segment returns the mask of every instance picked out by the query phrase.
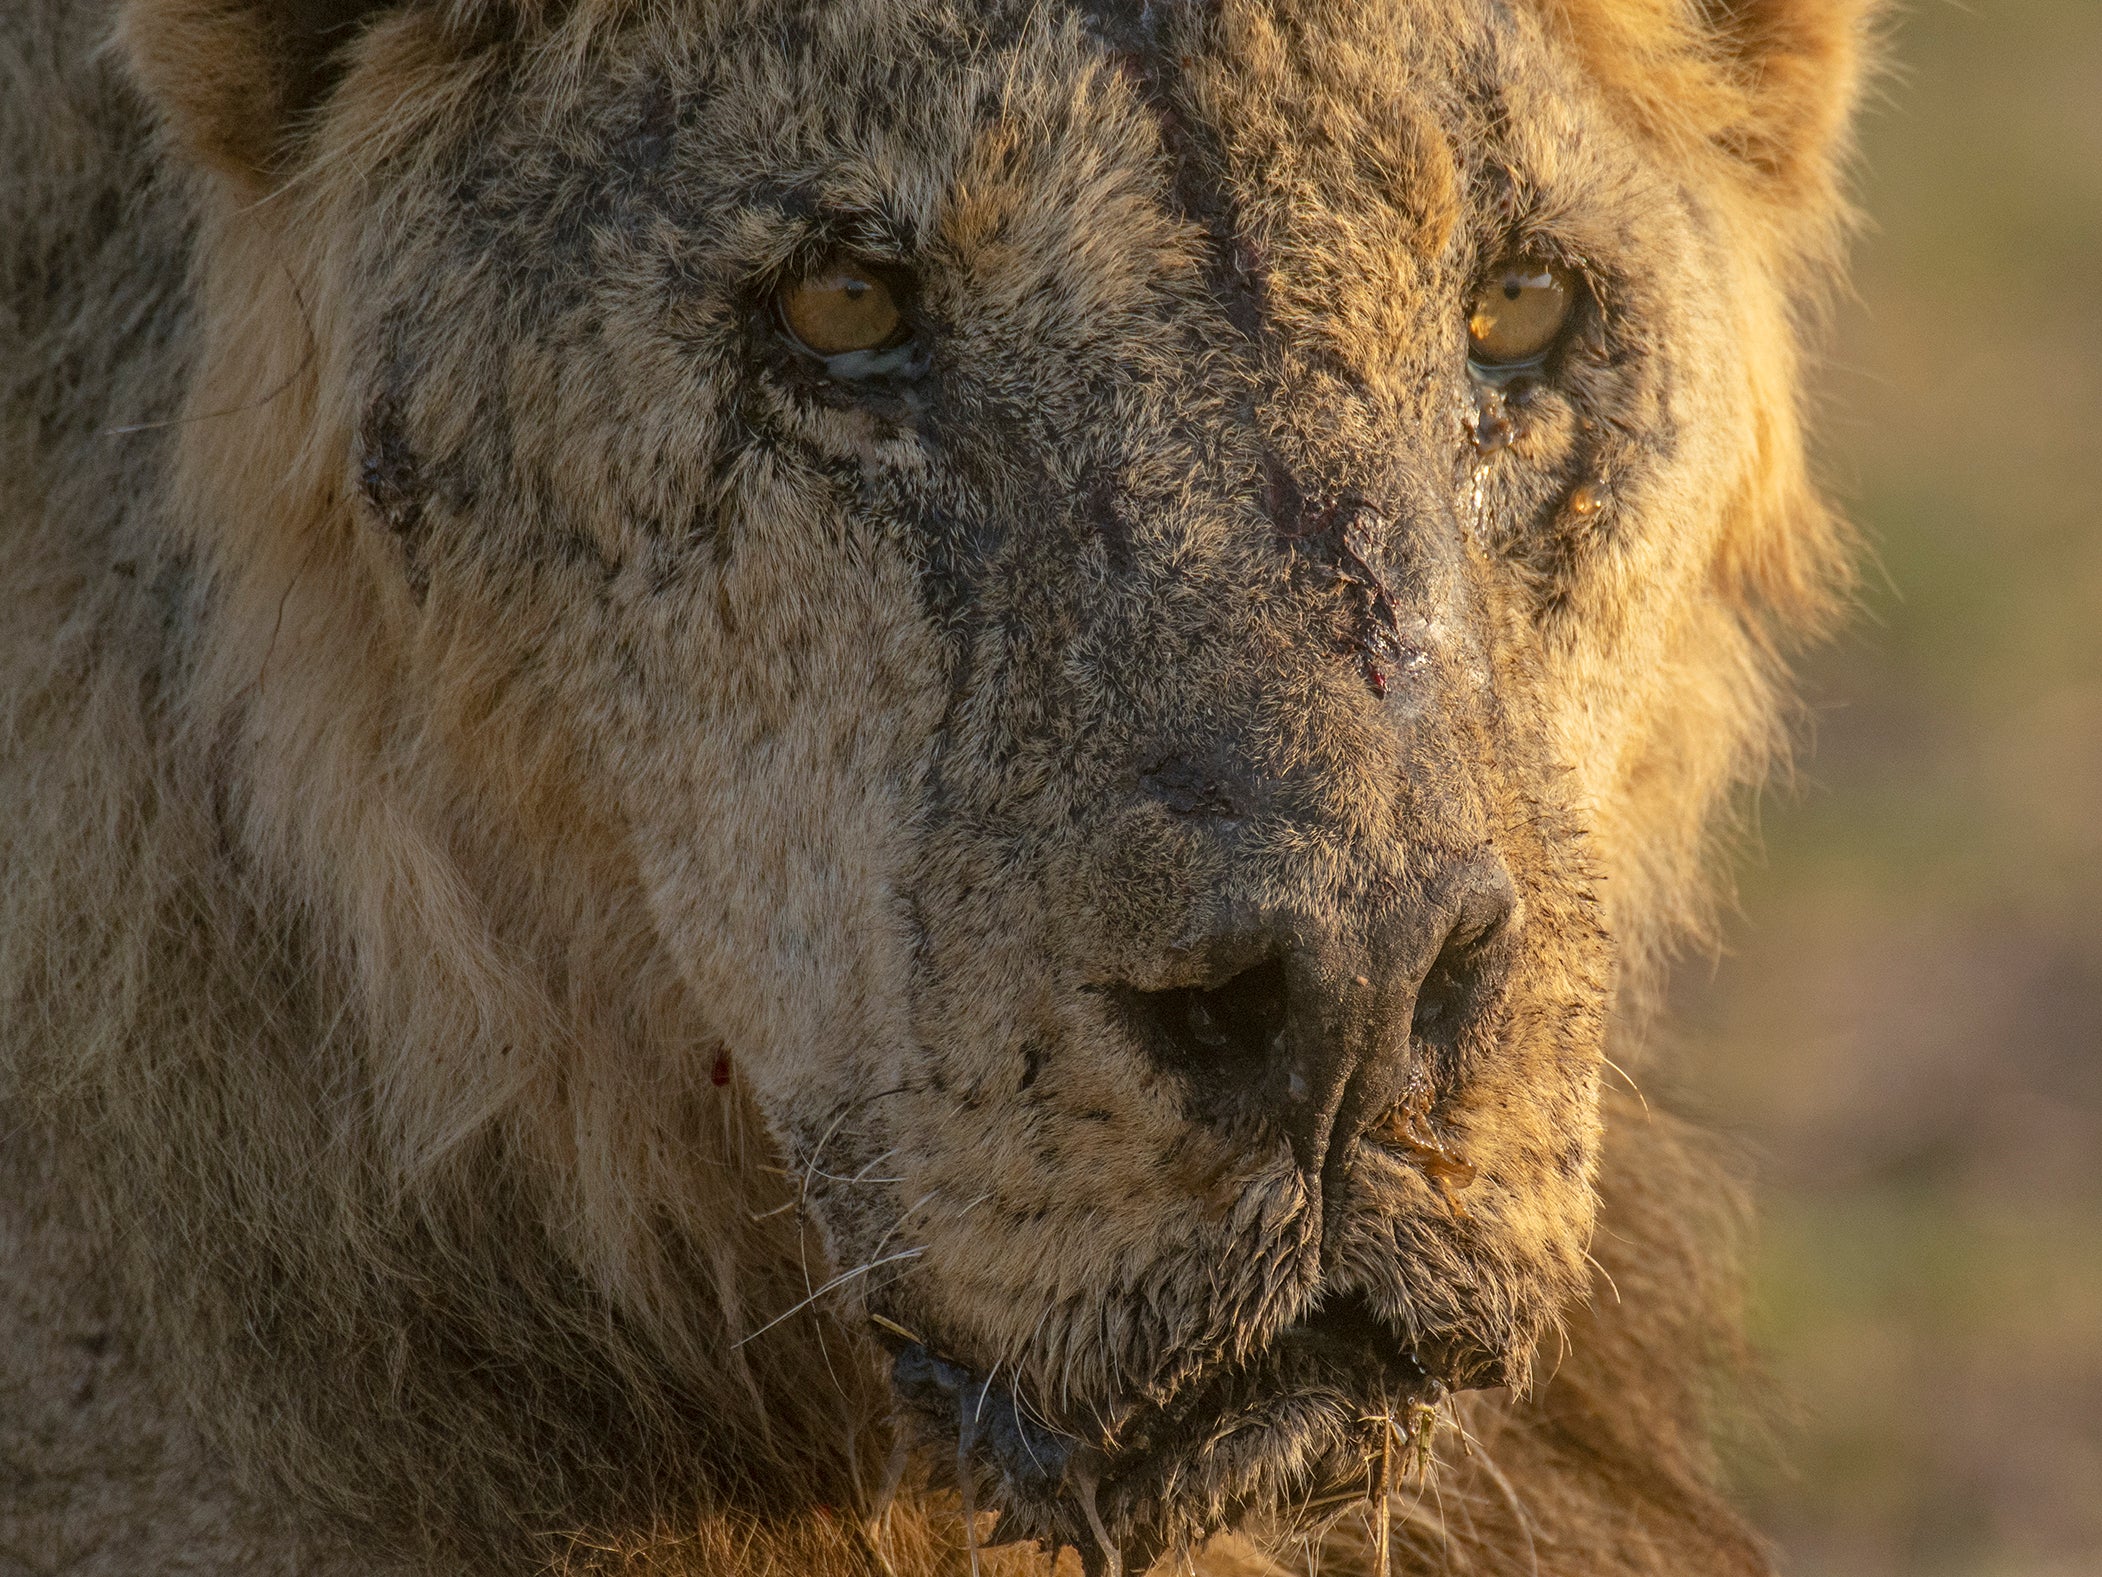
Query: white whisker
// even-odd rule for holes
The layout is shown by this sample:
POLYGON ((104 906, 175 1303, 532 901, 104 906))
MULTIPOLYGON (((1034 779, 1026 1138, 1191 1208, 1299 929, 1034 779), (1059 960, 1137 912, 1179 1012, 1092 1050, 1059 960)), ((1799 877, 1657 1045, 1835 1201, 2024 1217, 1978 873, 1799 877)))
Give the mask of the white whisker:
POLYGON ((733 1344, 733 1351, 762 1335, 846 1282, 882 1266, 919 1257, 925 1250, 921 1248, 915 1248, 869 1262, 836 1276, 813 1291, 810 1295, 733 1344))

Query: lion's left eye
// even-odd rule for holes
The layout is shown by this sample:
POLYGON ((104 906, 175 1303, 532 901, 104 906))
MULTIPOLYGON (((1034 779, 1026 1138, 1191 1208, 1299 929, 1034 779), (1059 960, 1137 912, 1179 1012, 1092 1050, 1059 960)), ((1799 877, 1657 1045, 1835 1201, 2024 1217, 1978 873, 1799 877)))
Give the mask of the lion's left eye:
POLYGON ((1470 358, 1487 368, 1519 367, 1539 361, 1553 349, 1569 320, 1576 298, 1576 283, 1567 269, 1536 256, 1509 257, 1496 268, 1473 301, 1468 318, 1470 358))
POLYGON ((776 298, 781 324, 804 349, 823 359, 896 346, 905 336, 904 313, 891 286, 868 267, 835 259, 803 279, 782 287, 776 298))

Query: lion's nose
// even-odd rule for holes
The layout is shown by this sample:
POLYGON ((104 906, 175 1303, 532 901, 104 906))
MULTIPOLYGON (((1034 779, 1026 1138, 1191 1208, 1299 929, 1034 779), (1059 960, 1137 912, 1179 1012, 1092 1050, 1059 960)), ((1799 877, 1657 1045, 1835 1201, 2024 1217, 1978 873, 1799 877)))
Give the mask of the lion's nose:
POLYGON ((1186 1084, 1194 1114, 1230 1130, 1264 1129, 1284 1135, 1300 1168, 1333 1197, 1365 1130, 1400 1104, 1419 1065, 1441 1083, 1501 980, 1518 900, 1514 883, 1502 861, 1485 857, 1456 870, 1410 912, 1355 937, 1300 913, 1258 913, 1210 940, 1204 953, 1238 963, 1214 982, 1129 994, 1133 1015, 1149 1053, 1186 1084))

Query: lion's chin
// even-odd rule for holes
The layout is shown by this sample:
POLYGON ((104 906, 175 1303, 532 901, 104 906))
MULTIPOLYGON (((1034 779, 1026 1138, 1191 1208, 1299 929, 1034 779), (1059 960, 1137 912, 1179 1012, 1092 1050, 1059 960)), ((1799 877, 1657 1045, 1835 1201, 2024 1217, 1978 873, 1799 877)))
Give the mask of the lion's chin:
POLYGON ((1144 1570, 1165 1552, 1252 1520, 1317 1526, 1374 1494, 1391 1454, 1404 1450, 1415 1410, 1439 1400, 1446 1389, 1364 1303, 1351 1297, 1287 1328, 1254 1359, 1210 1373, 1169 1400, 1124 1419, 1107 1447, 1085 1443, 1033 1417, 1008 1388, 912 1343, 896 1353, 893 1384, 929 1440, 952 1449, 967 1512, 999 1512, 991 1543, 1035 1541, 1048 1550, 1076 1547, 1090 1576, 1144 1570))

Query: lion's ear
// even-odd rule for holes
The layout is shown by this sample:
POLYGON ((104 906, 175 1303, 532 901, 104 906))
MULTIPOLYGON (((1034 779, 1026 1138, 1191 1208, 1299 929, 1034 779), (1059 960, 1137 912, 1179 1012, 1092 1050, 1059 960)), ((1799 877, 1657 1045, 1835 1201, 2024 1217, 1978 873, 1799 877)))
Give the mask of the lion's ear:
POLYGON ((1830 210, 1835 171, 1858 94, 1873 28, 1885 0, 1537 0, 1544 14, 1570 39, 1595 75, 1630 102, 1653 131, 1725 151, 1769 194, 1789 203, 1830 210))
POLYGON ((327 100, 364 31, 389 14, 413 9, 428 11, 457 36, 487 33, 518 7, 514 0, 126 0, 117 37, 137 79, 183 149, 201 163, 246 184, 264 184, 285 165, 309 116, 327 100))
POLYGON ((1699 0, 1699 8, 1739 97, 1719 136, 1762 176, 1793 194, 1809 197, 1821 195, 1837 149, 1844 141, 1859 90, 1870 30, 1881 0, 1699 0))
POLYGON ((374 16, 390 7, 385 0, 134 0, 123 9, 118 36, 136 76, 180 145, 201 163, 244 181, 264 177, 281 162, 302 116, 326 97, 345 51, 374 16))

